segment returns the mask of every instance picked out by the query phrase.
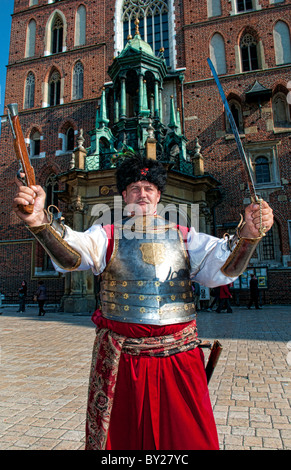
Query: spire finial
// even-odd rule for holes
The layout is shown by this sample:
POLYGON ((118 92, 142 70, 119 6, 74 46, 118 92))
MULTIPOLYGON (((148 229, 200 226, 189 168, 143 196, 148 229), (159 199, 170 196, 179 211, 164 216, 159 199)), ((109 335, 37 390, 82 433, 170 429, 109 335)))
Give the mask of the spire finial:
POLYGON ((140 34, 139 31, 139 21, 138 16, 135 20, 135 22, 134 22, 136 26, 135 31, 135 35, 139 35, 140 34))

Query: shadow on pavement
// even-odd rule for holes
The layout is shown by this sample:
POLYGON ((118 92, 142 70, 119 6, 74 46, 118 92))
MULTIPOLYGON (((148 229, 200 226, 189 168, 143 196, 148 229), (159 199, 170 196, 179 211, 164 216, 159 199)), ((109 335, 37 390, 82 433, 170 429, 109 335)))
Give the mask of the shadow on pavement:
MULTIPOLYGON (((241 339, 275 341, 285 341, 287 342, 291 340, 291 306, 272 306, 268 305, 259 310, 253 309, 249 310, 245 307, 233 307, 233 314, 202 311, 198 311, 197 316, 198 336, 201 338, 212 339, 217 338, 241 339)), ((28 306, 25 313, 17 313, 16 310, 18 306, 10 307, 1 306, 0 311, 0 328, 1 326, 1 316, 10 317, 12 322, 14 317, 23 319, 33 322, 58 322, 75 324, 80 326, 96 328, 91 319, 93 312, 75 313, 66 313, 57 311, 57 308, 47 306, 45 316, 38 316, 38 308, 28 306)))

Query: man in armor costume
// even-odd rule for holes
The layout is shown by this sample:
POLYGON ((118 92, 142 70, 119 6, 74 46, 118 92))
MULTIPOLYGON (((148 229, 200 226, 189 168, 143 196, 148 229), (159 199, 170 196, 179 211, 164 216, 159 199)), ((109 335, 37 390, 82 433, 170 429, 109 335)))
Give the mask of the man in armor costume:
POLYGON ((12 208, 50 255, 57 270, 61 272, 91 269, 95 275, 101 274, 101 307, 92 318, 97 327, 93 352, 89 386, 86 431, 86 449, 105 450, 215 450, 219 448, 216 428, 208 391, 203 354, 197 334, 191 280, 212 287, 231 283, 245 268, 261 237, 259 229, 269 230, 273 223, 272 211, 267 203, 249 205, 245 210, 244 221, 239 227, 235 236, 221 239, 170 223, 156 214, 157 205, 166 185, 166 172, 161 163, 135 154, 124 159, 117 169, 117 186, 131 215, 114 225, 103 226, 95 224, 83 233, 74 231, 70 227, 51 220, 45 210, 45 191, 39 186, 27 187, 17 182, 18 189, 12 208), (34 204, 33 214, 24 214, 19 208, 19 204, 34 204))

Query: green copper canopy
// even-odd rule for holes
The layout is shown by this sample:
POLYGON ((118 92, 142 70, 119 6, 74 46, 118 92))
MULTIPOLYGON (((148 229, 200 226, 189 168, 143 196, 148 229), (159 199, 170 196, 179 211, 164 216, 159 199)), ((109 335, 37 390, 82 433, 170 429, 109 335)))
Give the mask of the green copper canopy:
POLYGON ((154 53, 152 47, 146 42, 141 38, 138 27, 139 21, 140 20, 136 19, 135 22, 136 27, 135 34, 133 39, 130 37, 125 47, 118 57, 121 57, 127 54, 128 50, 129 49, 133 49, 139 52, 143 52, 148 54, 154 56, 154 53))

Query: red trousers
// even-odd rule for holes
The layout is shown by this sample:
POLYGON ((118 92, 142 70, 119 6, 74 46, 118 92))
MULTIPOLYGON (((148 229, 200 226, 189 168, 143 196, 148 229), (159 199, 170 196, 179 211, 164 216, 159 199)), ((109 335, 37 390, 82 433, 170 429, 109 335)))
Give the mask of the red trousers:
MULTIPOLYGON (((141 357, 122 353, 120 360, 106 449, 111 450, 219 450, 216 427, 209 396, 204 366, 204 355, 199 346, 193 350, 176 354, 172 356, 159 358, 155 357, 141 357)), ((92 320, 100 327, 109 328, 127 337, 155 336, 173 333, 182 329, 185 324, 162 326, 130 324, 106 320, 101 317, 92 320)))

